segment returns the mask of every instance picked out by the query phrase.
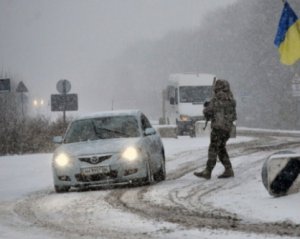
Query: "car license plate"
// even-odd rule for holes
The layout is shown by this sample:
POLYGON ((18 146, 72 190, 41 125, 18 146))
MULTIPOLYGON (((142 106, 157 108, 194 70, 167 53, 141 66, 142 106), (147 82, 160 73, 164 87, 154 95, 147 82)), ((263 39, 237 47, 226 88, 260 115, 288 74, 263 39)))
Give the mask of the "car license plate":
POLYGON ((96 167, 93 167, 81 168, 81 173, 85 175, 102 174, 106 174, 110 172, 110 170, 109 166, 100 166, 96 167))

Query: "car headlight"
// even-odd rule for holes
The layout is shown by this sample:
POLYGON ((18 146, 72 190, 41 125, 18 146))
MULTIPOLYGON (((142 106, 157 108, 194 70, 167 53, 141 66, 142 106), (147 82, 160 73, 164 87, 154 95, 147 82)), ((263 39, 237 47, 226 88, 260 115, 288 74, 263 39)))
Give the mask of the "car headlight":
POLYGON ((189 116, 185 115, 180 115, 180 120, 183 121, 190 121, 191 119, 189 116))
POLYGON ((136 148, 132 147, 127 147, 129 148, 126 148, 122 154, 122 156, 123 158, 128 160, 131 161, 135 160, 138 156, 138 152, 136 148))
POLYGON ((60 154, 57 156, 56 156, 54 160, 55 164, 61 167, 64 167, 68 165, 70 161, 70 159, 66 154, 62 153, 60 154))

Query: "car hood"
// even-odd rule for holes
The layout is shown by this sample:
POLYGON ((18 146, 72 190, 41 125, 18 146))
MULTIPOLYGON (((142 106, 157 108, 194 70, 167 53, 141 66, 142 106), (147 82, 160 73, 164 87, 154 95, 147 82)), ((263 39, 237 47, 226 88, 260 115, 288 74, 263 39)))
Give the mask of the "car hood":
POLYGON ((141 138, 120 138, 116 139, 111 139, 99 140, 80 142, 76 143, 64 144, 60 146, 55 150, 55 154, 62 152, 66 153, 73 156, 85 155, 104 154, 116 153, 121 151, 125 149, 126 147, 131 146, 138 145, 141 139, 141 138))

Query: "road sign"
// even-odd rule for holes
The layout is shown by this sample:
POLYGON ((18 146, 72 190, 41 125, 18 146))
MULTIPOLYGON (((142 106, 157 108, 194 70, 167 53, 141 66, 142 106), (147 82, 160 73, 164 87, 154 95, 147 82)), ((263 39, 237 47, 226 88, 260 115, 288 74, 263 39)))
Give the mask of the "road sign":
POLYGON ((21 93, 28 92, 28 90, 24 83, 22 81, 20 82, 19 83, 17 87, 16 92, 21 93))
POLYGON ((6 78, 4 79, 0 79, 0 93, 3 92, 9 92, 11 91, 10 84, 10 79, 6 78))
POLYGON ((56 87, 58 92, 62 94, 66 94, 70 91, 71 87, 71 85, 69 81, 65 79, 61 79, 63 80, 59 80, 57 83, 56 87))
POLYGON ((77 111, 78 109, 78 98, 77 94, 52 94, 51 97, 51 111, 77 111))

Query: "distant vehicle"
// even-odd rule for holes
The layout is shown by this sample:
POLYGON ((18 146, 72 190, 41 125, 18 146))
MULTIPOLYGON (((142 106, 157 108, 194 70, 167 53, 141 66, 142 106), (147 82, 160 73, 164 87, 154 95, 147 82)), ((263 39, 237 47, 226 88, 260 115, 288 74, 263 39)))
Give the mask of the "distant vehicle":
POLYGON ((169 77, 167 89, 167 94, 165 106, 165 113, 166 121, 172 124, 177 124, 177 135, 183 135, 187 134, 191 136, 195 136, 195 122, 201 120, 205 120, 202 112, 204 103, 210 99, 212 95, 213 85, 216 78, 214 75, 208 74, 173 74, 169 77))
POLYGON ((55 192, 67 192, 72 187, 80 188, 107 185, 139 184, 148 183, 165 180, 166 175, 164 147, 159 135, 151 125, 146 116, 138 110, 130 110, 126 111, 119 111, 103 112, 79 118, 71 122, 64 137, 59 136, 54 138, 54 142, 59 143, 63 143, 54 152, 52 164, 55 192))

